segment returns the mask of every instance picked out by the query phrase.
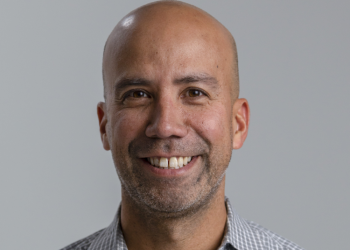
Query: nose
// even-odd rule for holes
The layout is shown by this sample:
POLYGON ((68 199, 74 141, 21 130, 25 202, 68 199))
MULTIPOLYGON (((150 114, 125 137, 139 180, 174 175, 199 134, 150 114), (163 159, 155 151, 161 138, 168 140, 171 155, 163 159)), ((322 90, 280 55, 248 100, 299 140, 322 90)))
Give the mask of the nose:
POLYGON ((146 128, 145 133, 147 137, 158 138, 163 138, 175 137, 179 138, 184 137, 188 133, 186 124, 185 123, 186 117, 184 117, 183 110, 179 101, 170 99, 172 98, 162 97, 158 101, 154 103, 153 109, 150 115, 150 121, 146 128))

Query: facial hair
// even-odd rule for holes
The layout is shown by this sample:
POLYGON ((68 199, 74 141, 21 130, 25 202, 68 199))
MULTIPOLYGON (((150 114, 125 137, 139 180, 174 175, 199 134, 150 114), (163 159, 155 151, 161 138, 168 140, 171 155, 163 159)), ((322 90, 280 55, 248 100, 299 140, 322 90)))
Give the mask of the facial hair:
POLYGON ((174 138, 170 139, 146 138, 137 138, 130 142, 127 153, 112 150, 113 157, 123 190, 131 199, 137 207, 152 214, 157 213, 158 216, 175 218, 180 217, 189 216, 206 207, 218 189, 223 179, 229 161, 223 162, 221 157, 214 157, 210 158, 210 155, 221 155, 214 152, 209 142, 197 137, 195 140, 185 141, 181 139, 174 138), (149 175, 143 170, 139 164, 139 155, 146 155, 152 152, 174 153, 184 156, 198 156, 200 167, 197 166, 196 171, 190 176, 167 178, 156 177, 149 175))

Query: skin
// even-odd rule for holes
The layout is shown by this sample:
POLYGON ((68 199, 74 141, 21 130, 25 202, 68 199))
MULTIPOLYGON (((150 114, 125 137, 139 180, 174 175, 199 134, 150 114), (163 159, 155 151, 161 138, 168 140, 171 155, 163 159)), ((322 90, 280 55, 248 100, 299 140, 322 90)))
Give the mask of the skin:
POLYGON ((193 6, 179 2, 157 2, 142 7, 132 12, 120 21, 107 40, 103 61, 103 69, 105 89, 105 102, 100 102, 97 107, 101 138, 105 150, 111 150, 116 169, 122 184, 121 225, 128 249, 217 249, 220 245, 224 232, 226 220, 226 209, 224 200, 225 172, 230 160, 232 149, 240 149, 247 135, 249 123, 249 106, 247 100, 238 97, 238 74, 236 52, 233 38, 226 28, 208 14, 193 6), (193 156, 192 162, 183 170, 155 170, 144 158, 151 157, 171 157, 193 156))

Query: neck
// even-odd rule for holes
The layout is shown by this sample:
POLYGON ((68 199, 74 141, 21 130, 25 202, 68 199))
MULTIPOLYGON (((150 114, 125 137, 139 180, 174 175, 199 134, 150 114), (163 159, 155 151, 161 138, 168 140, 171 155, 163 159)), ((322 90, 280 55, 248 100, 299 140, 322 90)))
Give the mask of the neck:
POLYGON ((216 193, 208 202, 204 207, 193 213, 182 216, 168 217, 163 216, 158 213, 147 211, 139 207, 126 192, 122 192, 121 219, 121 224, 124 236, 128 249, 132 250, 136 249, 145 250, 151 249, 155 250, 162 249, 172 249, 176 250, 185 249, 200 249, 207 250, 216 249, 220 246, 223 236, 227 217, 224 194, 224 180, 220 186, 216 193))

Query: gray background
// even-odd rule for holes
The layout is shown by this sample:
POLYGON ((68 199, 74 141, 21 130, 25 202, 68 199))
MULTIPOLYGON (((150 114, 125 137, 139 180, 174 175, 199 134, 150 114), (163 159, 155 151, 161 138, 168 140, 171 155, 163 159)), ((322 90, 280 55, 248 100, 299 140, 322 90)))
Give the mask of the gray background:
MULTIPOLYGON (((349 183, 350 143, 349 88, 350 1, 303 0, 283 1, 192 1, 188 2, 206 10, 224 24, 235 36, 238 46, 242 95, 249 100, 251 107, 251 125, 249 135, 243 149, 234 152, 227 175, 227 195, 240 214, 296 242, 307 249, 348 249, 350 216, 349 183)), ((1 116, 0 131, 0 200, 0 250, 34 249, 38 250, 57 249, 107 226, 111 222, 120 200, 120 186, 109 152, 104 151, 100 142, 95 104, 102 99, 101 59, 104 42, 117 21, 131 10, 150 1, 120 1, 64 0, 58 1, 30 0, 2 0, 0 4, 0 112, 1 116)))

